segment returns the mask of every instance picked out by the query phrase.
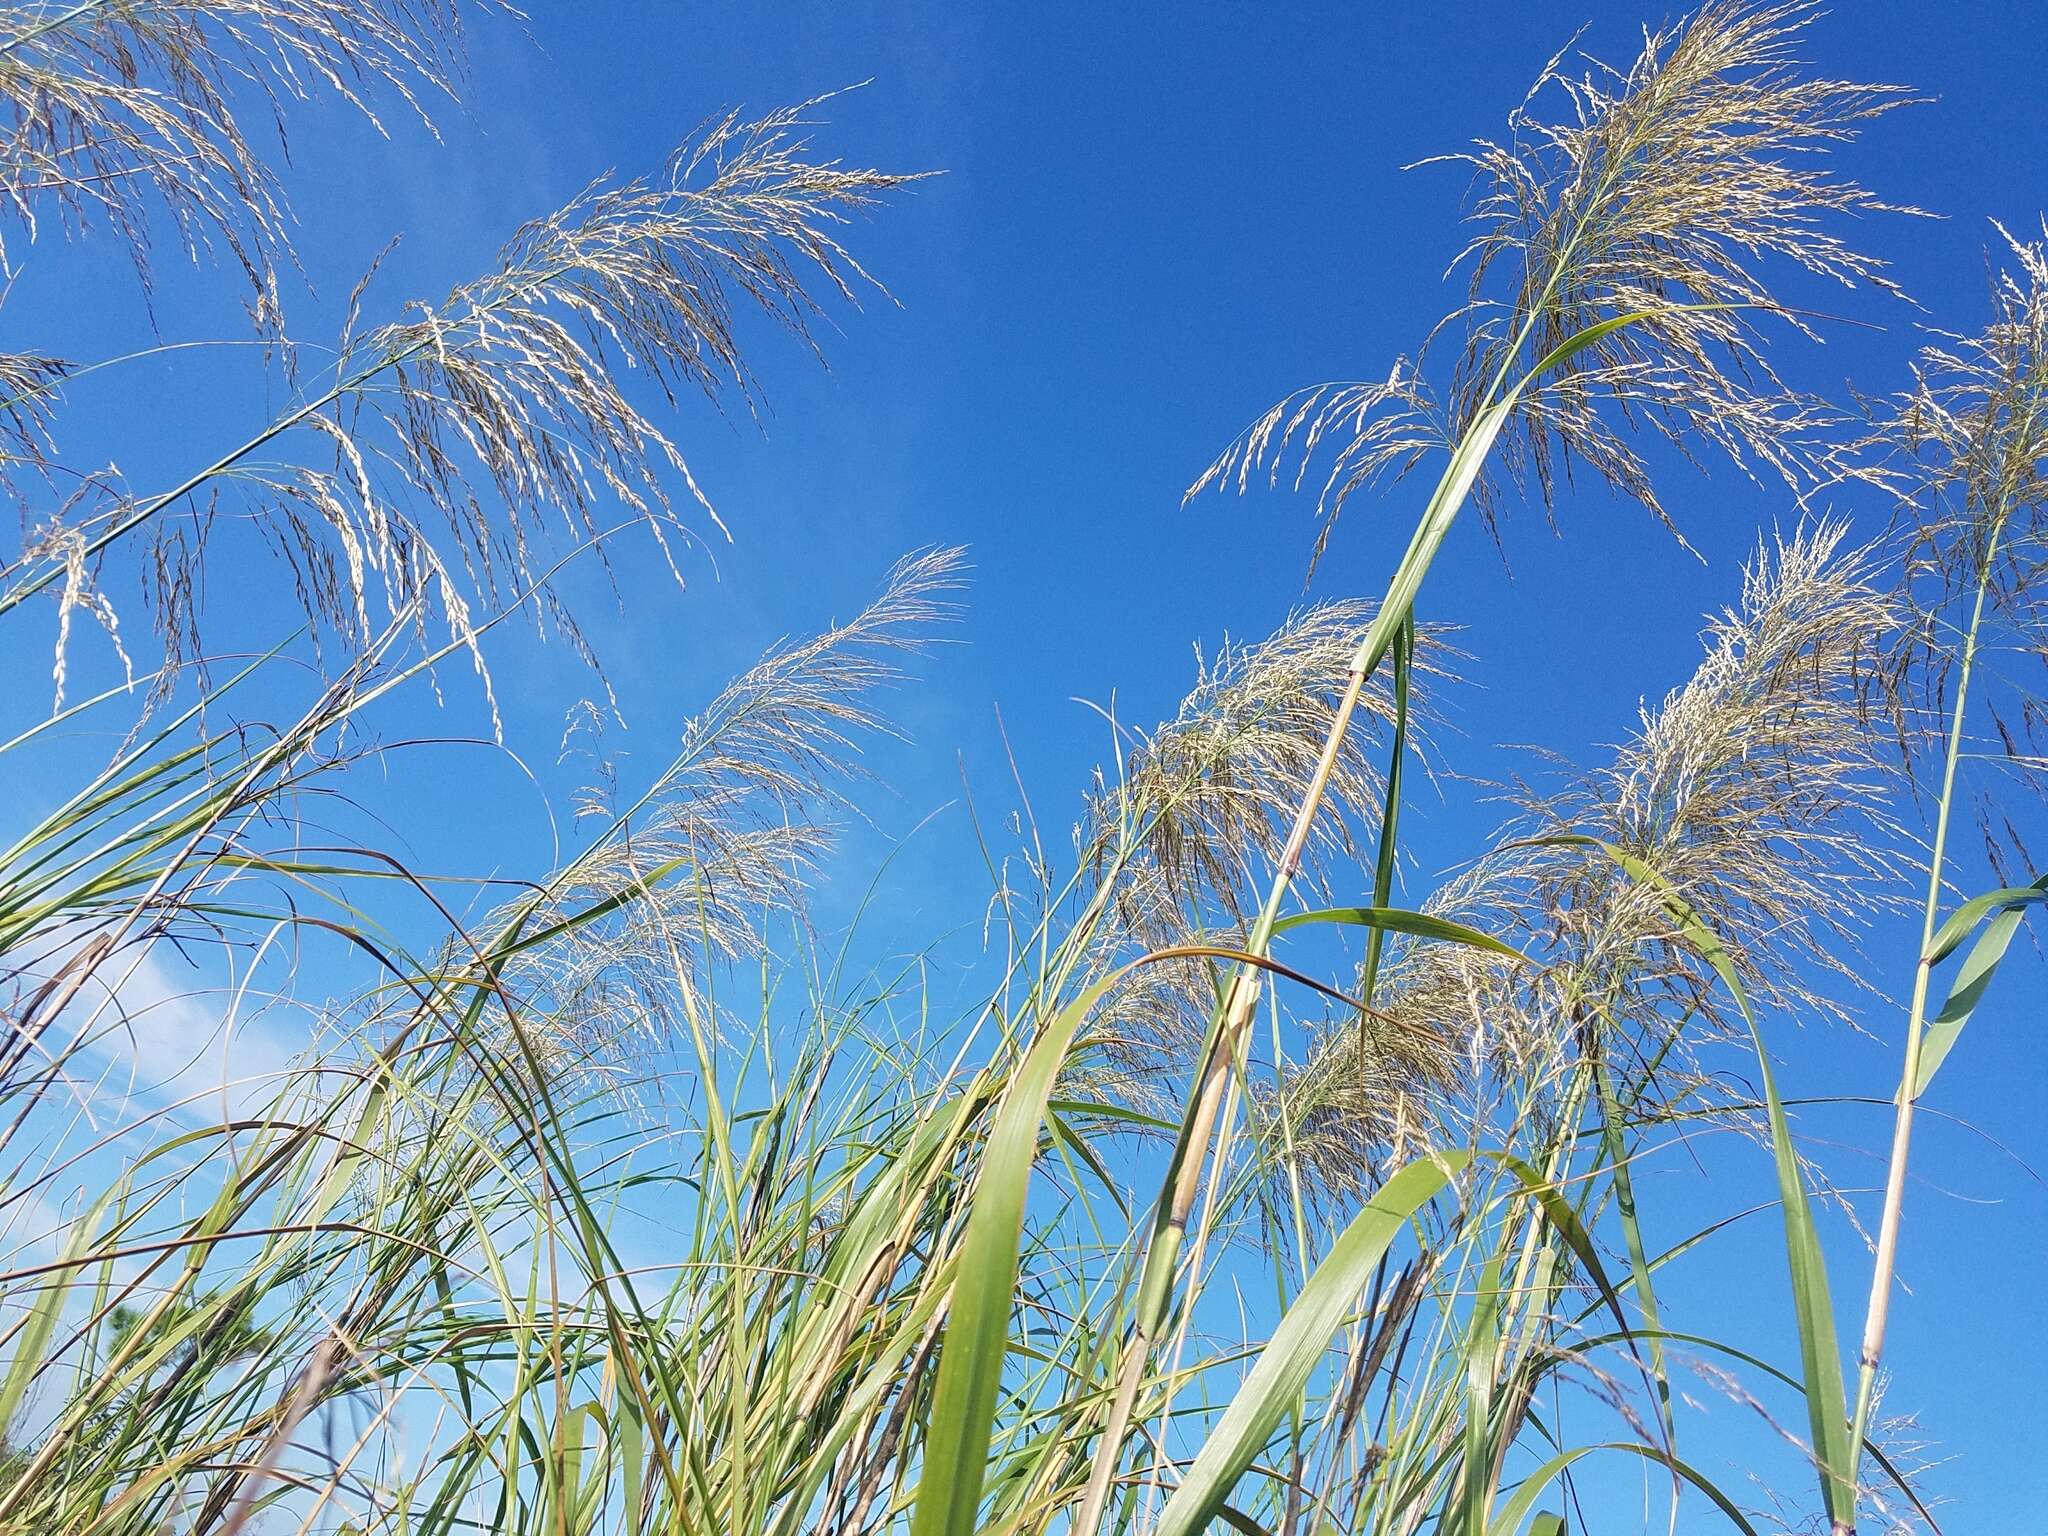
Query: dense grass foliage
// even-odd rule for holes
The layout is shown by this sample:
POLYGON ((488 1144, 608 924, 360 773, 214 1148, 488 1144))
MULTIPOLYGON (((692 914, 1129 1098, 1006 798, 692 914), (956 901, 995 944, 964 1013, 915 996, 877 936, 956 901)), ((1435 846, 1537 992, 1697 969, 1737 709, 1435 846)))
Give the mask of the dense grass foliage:
POLYGON ((1783 293, 1787 277, 1887 296, 1873 240, 1898 209, 1830 170, 1826 152, 1906 94, 1814 76, 1795 62, 1807 8, 1713 0, 1616 69, 1549 66, 1498 142, 1473 148, 1468 302, 1376 383, 1311 387, 1261 416, 1188 492, 1316 476, 1324 525, 1368 495, 1415 520, 1390 586, 1301 609, 1279 632, 1208 660, 1182 707, 1076 791, 1073 842, 993 852, 981 1005, 956 1018, 913 964, 876 972, 806 921, 804 893, 900 675, 952 618, 960 552, 911 554, 853 620, 771 650, 702 710, 672 762, 623 803, 605 786, 577 806, 584 851, 522 883, 419 870, 329 813, 395 746, 374 729, 386 701, 473 666, 499 732, 490 657, 501 624, 542 623, 599 669, 557 582, 571 563, 656 558, 715 517, 664 417, 682 395, 748 396, 757 329, 814 345, 814 320, 873 288, 846 227, 910 178, 832 161, 811 142, 813 109, 715 118, 648 179, 599 181, 438 302, 388 303, 367 277, 321 370, 297 363, 278 294, 294 259, 264 119, 333 97, 398 129, 462 88, 462 26, 507 24, 488 7, 314 0, 34 0, 0 19, 0 172, 14 240, 114 239, 147 283, 166 240, 246 281, 256 331, 291 359, 288 403, 159 492, 67 473, 55 445, 76 363, 25 349, 0 358, 0 452, 26 531, 0 572, 11 676, 53 674, 54 704, 0 755, 75 765, 66 795, 0 829, 0 1196, 13 1251, 0 1265, 0 1530, 25 1532, 1073 1533, 1541 1533, 1771 1522, 1691 1455, 1682 1369, 1790 1408, 1804 1475, 1782 1497, 1837 1532, 1934 1527, 1877 1403, 1915 1112, 2048 885, 2018 867, 1983 895, 1953 889, 1960 764, 1986 717, 2024 765, 2040 710, 1985 652, 2039 644, 2033 595, 2048 466, 2048 254, 2019 239, 1998 255, 1989 322, 1920 356, 1903 391, 1844 411, 1781 386, 1771 356, 1819 326, 1783 293), (1603 764, 1513 797, 1507 826, 1432 893, 1402 904, 1400 809, 1427 750, 1431 694, 1460 661, 1423 599, 1455 531, 1572 496, 1575 469, 1668 522, 1662 443, 1720 452, 1848 509, 1759 542, 1738 600, 1703 633, 1700 662, 1603 764), (1888 1177, 1861 1319, 1831 1295, 1820 1211, 1836 1195, 1803 1155, 1771 1064, 1790 1020, 1838 1021, 1910 986, 1888 1177), (1721 1222, 1660 1251, 1646 1238, 1635 1169, 1698 1127, 1732 1130, 1772 1210, 1799 1358, 1760 1359, 1719 1318, 1676 1315, 1658 1297, 1665 1267, 1723 1239, 1721 1222), (289 1067, 154 1102, 95 1098, 106 1051, 152 1023, 153 957, 172 945, 214 967, 220 1021, 286 1006, 308 1039, 289 1067), (253 660, 210 654, 200 635, 209 563, 273 572, 306 621, 253 660), (1917 954, 1863 954, 1861 914, 1896 903, 1923 918, 1917 954), (316 951, 345 989, 264 997, 267 960, 316 951), (83 624, 115 638, 126 680, 72 664, 83 624), (1604 1463, 1634 1470, 1635 1504, 1593 1507, 1604 1463), (63 743, 86 723, 120 744, 82 772, 63 743))

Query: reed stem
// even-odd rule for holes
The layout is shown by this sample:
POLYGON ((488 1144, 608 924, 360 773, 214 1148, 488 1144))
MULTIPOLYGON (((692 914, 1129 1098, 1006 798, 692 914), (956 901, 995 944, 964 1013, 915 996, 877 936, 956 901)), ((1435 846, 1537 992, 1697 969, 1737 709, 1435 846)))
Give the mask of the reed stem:
MULTIPOLYGON (((1964 639, 1945 747, 1945 759, 1923 907, 1923 930, 1908 1015, 1902 1072, 1897 1095, 1881 1217, 1858 1362, 1857 1392, 1851 1426, 1851 1456, 1859 1469, 1883 1353, 1895 1271, 1933 959, 1931 953, 1938 920, 1943 871, 1970 684, 1979 645, 1991 577, 2004 523, 2003 511, 1992 527, 1978 574, 1970 621, 1964 639)), ((1834 1527, 1839 1536, 1852 1534, 1860 1477, 1850 1487, 1850 1520, 1834 1527)))

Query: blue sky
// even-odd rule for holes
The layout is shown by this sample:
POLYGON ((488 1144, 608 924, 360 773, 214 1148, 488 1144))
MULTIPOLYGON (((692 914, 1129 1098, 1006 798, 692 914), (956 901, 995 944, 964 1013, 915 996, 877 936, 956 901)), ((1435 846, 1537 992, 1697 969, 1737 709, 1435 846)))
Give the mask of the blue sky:
MULTIPOLYGON (((893 841, 963 790, 1000 813, 1015 803, 996 712, 1047 830, 1062 830, 1106 739, 1091 699, 1140 724, 1168 714, 1192 676, 1192 647, 1265 634, 1298 602, 1314 528, 1305 497, 1179 498, 1183 488, 1246 422, 1287 390, 1329 378, 1380 378, 1452 303, 1462 178, 1453 167, 1400 168, 1493 131, 1545 59, 1584 22, 1584 48, 1619 61, 1658 13, 1629 6, 1080 7, 550 5, 541 0, 529 28, 477 21, 471 112, 442 114, 442 144, 315 111, 296 122, 292 192, 314 289, 287 310, 306 335, 329 335, 349 285, 393 233, 406 236, 375 290, 389 306, 480 270, 503 235, 607 169, 654 172, 668 147, 727 104, 765 109, 872 79, 822 108, 818 142, 850 160, 943 174, 909 189, 849 242, 891 289, 823 334, 829 372, 768 336, 753 354, 767 383, 763 425, 687 408, 678 437, 735 536, 695 557, 680 601, 629 561, 621 612, 585 606, 631 725, 621 744, 652 768, 682 718, 769 641, 852 611, 908 548, 965 543, 975 570, 963 623, 898 702, 910 741, 876 748, 872 828, 853 830, 844 866, 855 889, 893 841)), ((1790 496, 1716 465, 1669 491, 1696 560, 1642 513, 1589 488, 1567 498, 1554 531, 1534 508, 1509 516, 1497 551, 1475 521, 1461 529, 1426 591, 1422 617, 1459 628, 1470 677, 1442 700, 1450 765, 1484 769, 1496 742, 1533 744, 1588 762, 1693 666, 1700 615, 1728 601, 1758 528, 1791 521, 1790 496)), ((1888 197, 1947 217, 1871 221, 1861 241, 1887 257, 1925 315, 1871 293, 1796 289, 1809 302, 1883 329, 1829 325, 1821 347, 1788 338, 1779 355, 1791 379, 1837 396, 1901 383, 1916 320, 1969 328, 1980 321, 1990 218, 2033 229, 2048 198, 2048 124, 2038 110, 2048 35, 2028 3, 1927 5, 1874 0, 1821 17, 1805 50, 1828 74, 1906 83, 1933 99, 1876 124, 1841 165, 1888 197)), ((2028 1423, 2047 1357, 2031 1266, 2048 1248, 2048 1192, 1961 1131, 1929 1130, 1894 1319, 1895 1396, 1956 1459, 1936 1477, 1961 1529, 1998 1529, 2048 1494, 2028 1423)), ((562 651, 512 641, 498 664, 510 731, 542 789, 493 753, 451 748, 415 760, 383 806, 425 864, 532 870, 546 863, 562 706, 589 686, 562 651)), ((66 448, 155 485, 261 418, 278 395, 243 353, 164 358, 79 385, 66 448)), ((10 334, 77 358, 126 351, 148 326, 115 255, 49 242, 28 253, 0 318, 10 334)), ((2034 974, 2012 987, 1945 1072, 1945 1101, 2026 1158, 2048 1160, 2034 1107, 2047 1083, 2032 1036, 2034 974)), ((878 920, 894 944, 978 922, 988 882, 957 810, 923 833, 891 872, 878 920)), ((1790 1358, 1774 1234, 1762 1227, 1690 1280, 1681 1307, 1755 1310, 1757 1341, 1790 1358)), ((1351 507, 1312 594, 1374 596, 1407 534, 1417 487, 1351 507)), ((1886 1093, 1889 1051, 1814 1029, 1778 1039, 1791 1093, 1886 1093)), ((167 341, 238 333, 227 285, 166 266, 155 322, 167 341)), ((1456 792, 1417 811, 1420 881, 1479 846, 1491 813, 1456 792)), ((1763 1159, 1732 1151, 1668 1181, 1679 1204, 1737 1209, 1768 1192, 1763 1159)), ((1882 1134, 1877 1110, 1812 1118, 1815 1133, 1867 1147, 1882 1134)), ((237 602, 252 570, 217 573, 211 597, 256 639, 263 606, 237 602)), ((1860 1314, 1862 1263, 1837 1227, 1842 1311, 1860 1314)), ((1829 1162, 1853 1186, 1876 1168, 1845 1148, 1829 1162)))

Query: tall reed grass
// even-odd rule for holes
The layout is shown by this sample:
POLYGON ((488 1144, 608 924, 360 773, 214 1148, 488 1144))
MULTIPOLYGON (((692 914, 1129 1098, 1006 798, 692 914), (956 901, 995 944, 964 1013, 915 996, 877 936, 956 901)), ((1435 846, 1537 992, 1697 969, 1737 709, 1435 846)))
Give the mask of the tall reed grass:
MULTIPOLYGON (((607 181, 516 231, 489 272, 406 312, 359 287, 334 366, 162 493, 56 493, 67 363, 29 351, 0 359, 10 489, 38 514, 0 577, 13 654, 54 656, 55 706, 0 751, 24 763, 76 723, 113 721, 122 746, 0 852, 0 957, 10 988, 0 1079, 1 1218, 20 1240, 0 1273, 0 1529, 27 1532, 981 1532, 1561 1533, 1590 1467, 1637 1465, 1676 1521, 1762 1522, 1687 1443, 1686 1365, 1802 1406, 1809 1506, 1839 1532, 1934 1525, 1875 1408, 1916 1107, 2047 885, 2011 879, 1950 909, 1950 829, 1975 710, 2023 733, 2040 717, 2025 688, 1980 676, 1994 632, 2029 642, 2044 455, 2048 257, 2015 239, 1987 331, 1936 343, 1895 403, 1845 413, 1781 384, 1775 350, 1826 324, 1794 308, 1785 279, 1892 289, 1845 216, 1896 212, 1824 157, 1907 93, 1810 76, 1795 60, 1810 8, 1713 0, 1616 68, 1549 63, 1498 141, 1473 148, 1469 300, 1378 383, 1313 387, 1261 416, 1189 491, 1316 474, 1323 528, 1368 492, 1421 510, 1387 590, 1303 608, 1272 636, 1207 661, 1175 717, 1137 732, 1076 800, 1073 843, 998 854, 983 1002, 953 1019, 918 970, 864 971, 808 922, 804 889, 902 670, 948 623, 964 557, 913 554, 856 618, 764 654, 691 722, 676 758, 629 801, 593 795, 585 850, 480 904, 374 845, 327 835, 318 808, 378 757, 377 711, 452 660, 486 666, 498 625, 538 618, 588 653, 555 578, 638 539, 663 552, 714 514, 664 419, 618 381, 629 356, 662 401, 751 389, 753 315, 796 335, 870 282, 843 227, 909 178, 818 158, 801 108, 714 120, 647 181, 607 181), (1704 629, 1699 669, 1646 711, 1611 760, 1515 796, 1500 837, 1404 905, 1401 819, 1432 712, 1463 658, 1421 619, 1426 579, 1469 505, 1487 522, 1568 497, 1579 468, 1675 529, 1659 441, 1914 513, 1871 535, 1833 518, 1758 543, 1737 600, 1704 629), (1846 1375, 1811 1168, 1772 1077, 1785 1023, 1865 1013, 1885 963, 1854 948, 1862 912, 1910 899, 1922 911, 1893 1141, 1858 1369, 1846 1375), (298 992, 311 1044, 284 1072, 104 1113, 85 1086, 171 944, 217 957, 228 1019, 258 1005, 263 965, 316 945, 348 957, 355 987, 332 1003, 298 992), (1698 1125, 1738 1131, 1763 1148, 1801 1358, 1773 1363, 1659 1299, 1668 1266, 1721 1240, 1721 1223, 1658 1248, 1636 1171, 1698 1125), (290 638, 251 662, 202 664, 199 572, 220 555, 171 513, 199 495, 228 497, 286 558, 324 667, 306 693, 290 638), (113 636, 144 592, 162 656, 80 699, 68 665, 80 616, 113 636), (1933 809, 1931 859, 1903 831, 1919 784, 1933 809), (295 700, 284 725, 248 728, 243 698, 295 700)), ((108 233, 147 276, 160 233, 247 276, 259 329, 281 337, 279 185, 245 117, 324 93, 383 121, 463 82, 454 5, 32 3, 0 25, 1 170, 21 238, 108 233)))

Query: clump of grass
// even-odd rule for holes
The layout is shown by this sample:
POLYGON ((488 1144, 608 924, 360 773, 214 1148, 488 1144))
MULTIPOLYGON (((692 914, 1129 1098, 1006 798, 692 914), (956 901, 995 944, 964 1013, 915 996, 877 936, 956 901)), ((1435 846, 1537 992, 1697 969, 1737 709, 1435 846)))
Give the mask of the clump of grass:
MULTIPOLYGON (((624 802, 609 782, 578 801, 590 845, 550 873, 457 911, 441 878, 308 832, 352 767, 381 757, 372 712, 514 618, 552 617, 554 556, 644 528, 664 550, 710 512, 664 422, 613 377, 630 354, 661 399, 753 400, 745 315, 796 333, 870 283, 839 230, 905 178, 819 161, 801 137, 805 111, 716 119, 651 182, 603 183, 517 233, 489 273, 380 326, 358 291, 338 368, 254 437, 164 496, 107 495, 35 533, 0 585, 0 616, 40 592, 112 626, 102 563, 135 534, 173 659, 196 656, 195 577, 213 552, 173 528, 192 497, 220 497, 265 526, 339 665, 298 716, 265 737, 213 717, 262 662, 141 723, 107 766, 0 852, 0 961, 15 992, 0 1070, 0 1221, 43 1210, 38 1240, 0 1263, 0 1528, 32 1530, 606 1530, 1072 1532, 1563 1530, 1545 1504, 1585 1457, 1631 1456, 1743 1528, 1743 1511, 1681 1452, 1670 1353, 1721 1348, 1663 1316, 1649 1249, 1633 1171, 1676 1126, 1753 1124, 1774 1153, 1803 1355, 1797 1375, 1745 1363, 1803 1393, 1825 1514, 1847 1530, 1866 1448, 1919 1514, 1918 1494, 1867 1438, 1871 1383, 1848 1410, 1804 1171, 1753 1008, 1829 1018, 1844 951, 1896 865, 1880 739, 1930 686, 1955 696, 1938 829, 1945 829, 1977 630, 1955 663, 1882 647, 1901 622, 1886 555, 1829 521, 1760 547, 1691 680, 1662 698, 1606 767, 1524 794, 1498 843, 1405 907, 1399 821, 1433 683, 1456 659, 1416 615, 1423 581, 1463 507, 1562 499, 1574 461, 1663 518, 1637 427, 1807 478, 1826 413, 1778 386, 1756 320, 1794 315, 1766 268, 1885 288, 1881 267, 1832 231, 1882 203, 1809 158, 1904 98, 1792 69, 1806 6, 1717 3, 1648 38, 1630 68, 1542 74, 1564 115, 1518 110, 1505 144, 1476 147, 1472 302, 1445 320, 1463 351, 1432 394, 1422 368, 1286 400, 1210 468, 1207 485, 1330 454, 1320 536, 1351 497, 1442 451, 1444 468, 1383 600, 1324 603, 1206 661, 1175 719, 1128 735, 1086 796, 1065 872, 1030 833, 1029 892, 997 891, 1001 975, 960 1021, 924 982, 926 954, 862 975, 809 928, 802 898, 899 671, 947 614, 959 553, 913 556, 855 618, 771 650, 684 726, 674 759, 624 802), (119 1029, 125 976, 162 945, 212 946, 252 997, 263 965, 333 939, 371 970, 277 1083, 81 1131, 61 1097, 94 1033, 119 1029), (1752 1043, 1764 1112, 1738 1100, 1707 1054, 1731 1037, 1752 1043), (1272 1287, 1235 1334, 1215 1332, 1226 1280, 1272 1287), (1310 972, 1330 930, 1364 935, 1341 986, 1310 972), (59 1188, 110 1165, 91 1200, 59 1212, 59 1188), (257 473, 252 454, 289 436, 295 458, 257 473)), ((1907 594, 2021 617, 2027 509, 2038 499, 2039 252, 2026 247, 1985 339, 1938 348, 1897 419, 1843 463, 1931 508, 1907 594)), ((143 39, 132 74, 197 72, 148 110, 213 102, 219 38, 296 15, 366 88, 439 77, 452 11, 340 12, 233 4, 46 10, 5 48, 81 78, 78 128, 112 166, 149 127, 60 36, 143 39)), ((196 183, 133 188, 190 221, 263 243, 268 191, 237 192, 239 131, 214 120, 196 183)), ((62 370, 26 352, 11 362, 10 469, 40 474, 62 370)), ((1984 978, 2036 888, 1979 897, 1984 978)), ((52 713, 0 757, 129 698, 120 688, 52 713)), ((1927 1014, 1911 1017, 1936 1066, 1969 1011, 1927 1014)), ((1879 1260, 1878 1339, 1906 1148, 1901 1131, 1879 1260)), ((1919 980, 1938 963, 1939 830, 1919 980)), ((1900 1125, 1932 1067, 1909 1054, 1900 1125)))
MULTIPOLYGON (((1412 628, 1415 596, 1466 499, 1488 506, 1496 446, 1509 467, 1534 461, 1545 486, 1552 449, 1580 455, 1613 484, 1662 513, 1645 475, 1617 434, 1645 412, 1669 429, 1704 420, 1709 441, 1776 441, 1809 414, 1804 404, 1776 405, 1736 382, 1754 366, 1754 347, 1724 306, 1784 308, 1750 272, 1743 253, 1768 250, 1835 277, 1870 276, 1877 268, 1822 231, 1820 220, 1873 202, 1857 188, 1785 168, 1786 153, 1828 140, 1904 98, 1894 90, 1801 81, 1787 72, 1785 46, 1810 14, 1806 7, 1710 3, 1667 34, 1653 34, 1618 90, 1576 86, 1577 120, 1478 158, 1496 201, 1481 203, 1479 282, 1504 284, 1506 323, 1492 323, 1482 299, 1450 319, 1467 318, 1469 343, 1453 377, 1438 439, 1448 460, 1373 622, 1352 657, 1318 767, 1298 805, 1245 951, 1263 958, 1365 684, 1412 628)), ((1242 965, 1213 1016, 1147 1251, 1148 1277, 1077 1529, 1090 1536, 1102 1518, 1141 1375, 1161 1332, 1205 1160, 1263 985, 1262 967, 1242 965)), ((1281 402, 1210 466, 1188 494, 1277 465, 1293 448, 1345 431, 1322 503, 1324 538, 1348 495, 1416 462, 1422 448, 1410 425, 1428 415, 1423 387, 1398 363, 1383 386, 1316 390, 1281 402)))
POLYGON ((1861 712, 1858 657, 1899 620, 1869 550, 1847 548, 1840 524, 1807 527, 1750 563, 1740 604, 1708 625, 1699 670, 1651 711, 1609 764, 1525 805, 1498 845, 1432 894, 1425 911, 1513 942, 1508 956, 1468 945, 1403 939, 1379 975, 1375 1028, 1340 1014, 1313 1034, 1300 1066, 1281 1071, 1267 1099, 1280 1124, 1264 1138, 1307 1203, 1324 1211, 1359 1212, 1404 1167, 1448 1149, 1495 1144, 1524 1160, 1590 1224, 1610 1204, 1627 1273, 1602 1278, 1557 1211, 1531 1204, 1517 1178, 1483 1174, 1424 1240, 1398 1302, 1400 1321, 1377 1318, 1353 1335, 1360 1413, 1370 1393, 1398 1458, 1411 1459, 1409 1498, 1491 1498, 1536 1392, 1571 1379, 1607 1405, 1653 1454, 1668 1446, 1670 1390, 1654 1278, 1638 1227, 1632 1164, 1673 1124, 1749 1122, 1748 1098, 1712 1059, 1744 1027, 1699 946, 1675 923, 1673 894, 1719 936, 1739 978, 1785 1009, 1828 1008, 1806 979, 1811 962, 1831 959, 1821 939, 1881 898, 1890 864, 1863 853, 1860 835, 1883 790, 1878 732, 1861 712), (1490 1363, 1421 1354, 1405 1377, 1363 1367, 1375 1339, 1439 1308, 1456 1318, 1477 1274, 1480 1313, 1500 1335, 1490 1363), (1479 1489, 1422 1475, 1468 1372, 1485 1371, 1487 1413, 1479 1489), (1597 1312, 1600 1288, 1629 1292, 1644 1338, 1613 1360, 1583 1346, 1588 1321, 1571 1276, 1597 1312), (1660 872, 1658 884, 1630 878, 1602 844, 1660 872), (1656 1384, 1644 1403, 1627 1379, 1640 1371, 1656 1384))

